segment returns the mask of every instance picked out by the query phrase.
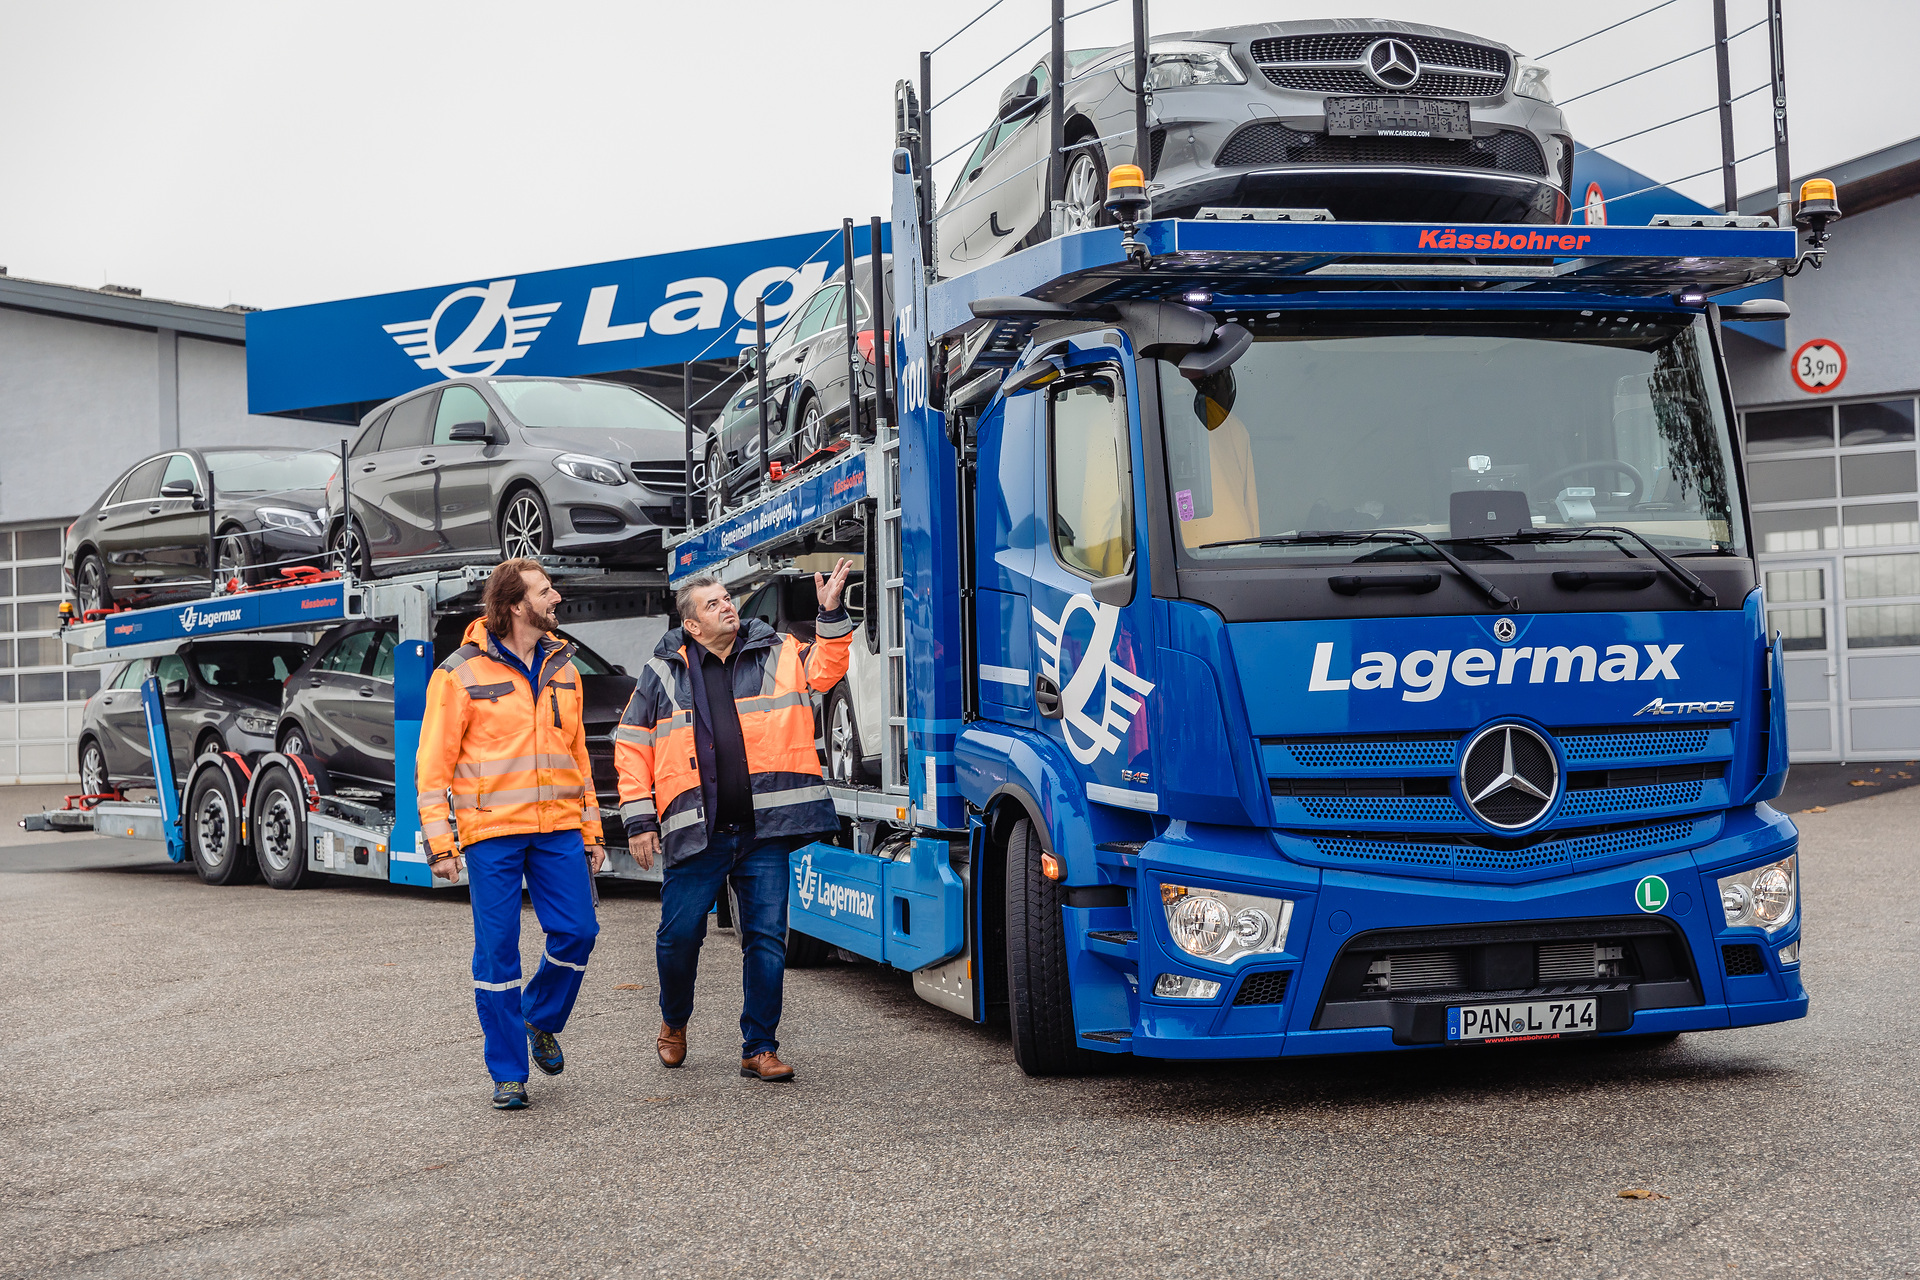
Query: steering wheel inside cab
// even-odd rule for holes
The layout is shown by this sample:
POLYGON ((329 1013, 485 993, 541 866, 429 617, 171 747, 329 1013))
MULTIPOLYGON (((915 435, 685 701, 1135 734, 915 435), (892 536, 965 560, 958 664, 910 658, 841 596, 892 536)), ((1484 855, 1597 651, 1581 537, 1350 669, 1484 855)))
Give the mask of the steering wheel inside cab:
MULTIPOLYGON (((1544 516, 1567 523, 1593 522, 1597 520, 1596 503, 1603 497, 1597 484, 1584 486, 1562 485, 1564 481, 1583 475, 1592 475, 1598 478, 1608 475, 1627 477, 1632 487, 1626 498, 1627 508, 1634 510, 1664 508, 1666 504, 1642 504, 1646 489, 1645 479, 1636 467, 1620 459, 1581 461, 1548 474, 1539 482, 1540 490, 1549 495, 1539 506, 1551 508, 1540 513, 1544 516)), ((1610 506, 1619 500, 1610 489, 1605 495, 1610 506)))

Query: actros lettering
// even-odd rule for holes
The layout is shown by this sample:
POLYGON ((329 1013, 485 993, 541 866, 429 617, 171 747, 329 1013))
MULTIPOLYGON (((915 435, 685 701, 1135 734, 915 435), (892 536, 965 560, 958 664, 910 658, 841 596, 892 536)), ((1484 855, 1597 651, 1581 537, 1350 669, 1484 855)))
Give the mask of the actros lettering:
POLYGON ((1316 645, 1308 692, 1401 690, 1402 701, 1423 702, 1437 699, 1449 681, 1468 686, 1517 683, 1617 682, 1680 678, 1673 664, 1684 645, 1610 645, 1602 652, 1592 645, 1508 648, 1496 655, 1487 649, 1448 650, 1418 650, 1402 655, 1379 651, 1362 653, 1358 667, 1338 678, 1332 674, 1335 642, 1321 642, 1316 645))
POLYGON ((1669 702, 1656 698, 1634 713, 1635 717, 1644 715, 1731 714, 1735 709, 1735 701, 1699 702, 1669 702))

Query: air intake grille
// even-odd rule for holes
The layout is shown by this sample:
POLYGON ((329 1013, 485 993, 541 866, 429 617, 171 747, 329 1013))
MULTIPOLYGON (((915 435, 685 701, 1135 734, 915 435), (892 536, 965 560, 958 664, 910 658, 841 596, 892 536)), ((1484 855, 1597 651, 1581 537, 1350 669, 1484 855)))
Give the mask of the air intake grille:
POLYGON ((1668 730, 1624 730, 1607 733, 1565 734, 1558 738, 1568 762, 1602 759, 1635 759, 1691 755, 1703 752, 1707 747, 1711 730, 1700 728, 1668 730))
POLYGON ((1760 947, 1753 944, 1732 944, 1723 946, 1723 957, 1726 973, 1731 977, 1760 975, 1766 971, 1760 947))
POLYGON ((1291 971, 1268 971, 1248 975, 1243 981, 1233 1001, 1234 1006, 1282 1004, 1288 985, 1291 971))
POLYGON ((1498 49, 1431 37, 1382 32, 1355 32, 1273 37, 1254 41, 1251 48, 1253 58, 1274 85, 1317 92, 1379 94, 1383 90, 1358 67, 1368 47, 1386 35, 1412 46, 1422 65, 1420 77, 1403 92, 1445 97, 1495 97, 1505 89, 1510 67, 1508 56, 1498 49), (1328 63, 1326 67, 1269 65, 1279 63, 1328 63))
POLYGON ((1454 866, 1494 872, 1523 872, 1549 866, 1629 855, 1686 840, 1694 832, 1691 820, 1590 833, 1574 837, 1546 840, 1515 849, 1487 848, 1471 844, 1442 841, 1415 842, 1335 836, 1313 837, 1311 843, 1315 853, 1337 864, 1356 865, 1398 864, 1409 867, 1454 866))
POLYGON ((1587 982, 1620 976, 1624 950, 1623 946, 1583 942, 1543 945, 1538 948, 1537 965, 1537 981, 1543 985, 1573 982, 1587 982))
POLYGON ((1377 990, 1398 991, 1458 987, 1464 984, 1464 969, 1460 956, 1452 950, 1393 954, 1374 961, 1368 969, 1368 986, 1377 990))
POLYGON ((1650 809, 1686 807, 1699 803, 1704 783, 1695 781, 1659 785, 1595 790, 1576 790, 1568 793, 1559 812, 1564 816, 1574 817, 1650 809))
POLYGON ((1299 766, 1309 768, 1345 768, 1451 766, 1455 763, 1456 739, 1294 741, 1277 744, 1299 766))
POLYGON ((1531 134, 1507 128, 1489 136, 1463 141, 1434 138, 1368 137, 1337 137, 1300 131, 1276 122, 1259 122, 1241 129, 1222 147, 1214 162, 1219 167, 1289 164, 1409 165, 1492 170, 1544 177, 1549 174, 1543 154, 1531 134))
POLYGON ((684 461, 677 460, 665 462, 636 462, 629 465, 635 480, 657 492, 679 496, 686 493, 686 475, 684 461))
POLYGON ((1163 127, 1157 127, 1151 130, 1149 143, 1150 155, 1149 167, 1147 177, 1152 178, 1158 171, 1166 140, 1167 130, 1163 127))

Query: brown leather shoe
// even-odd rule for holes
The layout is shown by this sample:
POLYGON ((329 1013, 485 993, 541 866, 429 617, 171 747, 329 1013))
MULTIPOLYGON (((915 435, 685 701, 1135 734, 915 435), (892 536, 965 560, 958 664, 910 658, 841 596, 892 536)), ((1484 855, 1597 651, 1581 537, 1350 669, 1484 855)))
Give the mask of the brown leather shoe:
POLYGON ((657 1053, 662 1064, 668 1068, 677 1068, 683 1065, 687 1051, 687 1032, 685 1027, 675 1028, 670 1027, 663 1022, 657 1037, 657 1053))
POLYGON ((795 1075, 792 1067, 780 1061, 773 1051, 766 1051, 741 1061, 741 1075, 748 1078, 771 1082, 791 1082, 795 1075))

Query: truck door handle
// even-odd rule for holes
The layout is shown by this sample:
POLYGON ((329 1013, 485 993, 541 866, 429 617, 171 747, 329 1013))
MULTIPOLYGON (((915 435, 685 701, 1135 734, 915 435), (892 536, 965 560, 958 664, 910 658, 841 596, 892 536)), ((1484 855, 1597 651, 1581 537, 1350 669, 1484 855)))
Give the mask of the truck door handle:
POLYGON ((1053 679, 1042 675, 1036 678, 1035 689, 1035 698, 1036 706, 1042 718, 1060 719, 1063 714, 1059 687, 1053 679))

